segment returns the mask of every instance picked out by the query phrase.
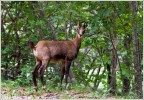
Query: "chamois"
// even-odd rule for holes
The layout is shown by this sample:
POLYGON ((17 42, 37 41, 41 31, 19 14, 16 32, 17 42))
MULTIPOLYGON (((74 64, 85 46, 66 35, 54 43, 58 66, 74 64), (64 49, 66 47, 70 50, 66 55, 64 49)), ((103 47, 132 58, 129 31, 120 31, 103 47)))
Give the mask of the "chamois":
POLYGON ((61 72, 61 84, 64 77, 64 75, 66 75, 65 79, 66 85, 68 79, 69 71, 71 64, 72 60, 74 60, 76 58, 79 51, 80 45, 81 47, 81 42, 82 36, 85 32, 87 25, 78 22, 77 28, 78 30, 76 37, 72 40, 53 41, 43 40, 39 41, 35 46, 33 42, 29 42, 29 45, 30 47, 33 51, 36 61, 36 63, 34 71, 32 73, 32 78, 34 86, 35 91, 39 90, 38 89, 36 80, 36 76, 37 72, 39 73, 41 84, 42 82, 42 88, 45 89, 45 84, 43 79, 43 75, 45 70, 46 69, 49 62, 56 63, 56 62, 60 62, 62 63, 61 72))

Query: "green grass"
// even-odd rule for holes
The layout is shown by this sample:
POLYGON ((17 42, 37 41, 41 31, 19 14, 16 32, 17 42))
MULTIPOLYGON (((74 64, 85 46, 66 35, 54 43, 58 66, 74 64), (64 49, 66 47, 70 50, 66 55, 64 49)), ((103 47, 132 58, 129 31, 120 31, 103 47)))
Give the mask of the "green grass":
POLYGON ((62 92, 60 86, 60 85, 53 84, 51 81, 47 82, 46 87, 48 89, 44 90, 41 88, 41 84, 42 83, 38 82, 38 90, 36 93, 33 87, 33 84, 31 84, 23 86, 18 84, 17 81, 13 81, 7 80, 9 81, 2 81, 2 83, 1 87, 2 91, 1 90, 2 95, 5 94, 12 98, 14 96, 20 97, 21 96, 31 96, 33 100, 34 99, 41 96, 46 95, 48 96, 46 97, 50 97, 54 98, 58 97, 58 99, 69 99, 67 98, 73 99, 80 98, 97 99, 104 99, 108 98, 123 99, 138 99, 138 96, 135 94, 131 92, 130 93, 129 95, 125 96, 120 94, 120 93, 115 96, 111 96, 107 90, 102 88, 97 90, 94 90, 88 87, 83 85, 75 84, 74 85, 70 84, 68 86, 66 90, 63 84, 62 88, 62 92))

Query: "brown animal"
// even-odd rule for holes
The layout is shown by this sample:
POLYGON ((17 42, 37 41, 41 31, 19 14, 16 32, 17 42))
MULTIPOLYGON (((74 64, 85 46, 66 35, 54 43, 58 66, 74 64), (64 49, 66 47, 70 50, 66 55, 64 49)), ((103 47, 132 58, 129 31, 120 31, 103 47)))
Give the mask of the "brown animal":
POLYGON ((42 88, 45 89, 45 84, 43 79, 43 75, 45 70, 46 69, 49 62, 56 63, 56 62, 60 62, 62 63, 61 74, 61 85, 65 74, 66 76, 65 81, 67 85, 67 83, 69 72, 70 67, 72 60, 74 60, 77 56, 78 52, 81 45, 81 42, 82 36, 84 33, 86 29, 87 25, 85 24, 78 23, 77 30, 78 28, 78 32, 75 38, 76 39, 71 40, 53 41, 42 40, 38 42, 36 46, 35 47, 33 42, 29 42, 29 45, 30 47, 33 51, 34 55, 36 59, 36 65, 34 71, 32 73, 32 77, 34 85, 35 90, 37 91, 38 87, 37 88, 36 75, 39 69, 39 74, 42 85, 42 88))

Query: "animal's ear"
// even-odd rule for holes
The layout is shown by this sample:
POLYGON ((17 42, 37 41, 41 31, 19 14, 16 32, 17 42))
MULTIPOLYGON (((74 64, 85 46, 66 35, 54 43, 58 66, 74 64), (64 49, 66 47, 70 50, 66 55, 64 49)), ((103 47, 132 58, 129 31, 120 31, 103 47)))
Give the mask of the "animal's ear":
POLYGON ((78 27, 79 30, 81 26, 81 24, 78 20, 77 28, 78 27))
POLYGON ((86 30, 87 25, 88 26, 85 22, 83 26, 86 30))

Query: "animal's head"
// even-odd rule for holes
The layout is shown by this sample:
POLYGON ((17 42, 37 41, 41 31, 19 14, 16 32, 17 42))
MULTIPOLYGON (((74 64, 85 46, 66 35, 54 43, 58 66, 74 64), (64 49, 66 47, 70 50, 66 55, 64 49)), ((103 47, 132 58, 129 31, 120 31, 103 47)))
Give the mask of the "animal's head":
POLYGON ((85 23, 83 24, 79 22, 78 23, 77 28, 79 36, 81 37, 85 32, 87 25, 85 23))

